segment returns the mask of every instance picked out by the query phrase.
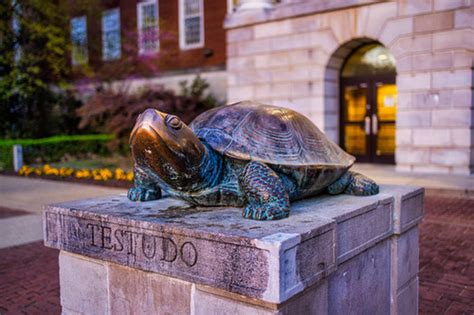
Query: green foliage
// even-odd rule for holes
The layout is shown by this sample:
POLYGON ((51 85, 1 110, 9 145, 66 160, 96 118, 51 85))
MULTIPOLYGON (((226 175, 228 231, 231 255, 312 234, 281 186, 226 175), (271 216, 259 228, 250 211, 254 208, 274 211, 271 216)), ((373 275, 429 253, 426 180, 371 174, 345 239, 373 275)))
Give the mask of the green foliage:
POLYGON ((84 156, 92 153, 100 155, 105 155, 111 152, 107 147, 107 143, 113 139, 113 135, 105 134, 99 134, 97 135, 54 136, 54 137, 35 139, 18 139, 0 140, 0 169, 10 169, 14 166, 12 165, 13 157, 13 145, 18 144, 23 146, 24 163, 28 164, 35 163, 48 163, 58 161, 66 155, 78 157, 84 156))
POLYGON ((63 95, 59 95, 52 91, 52 87, 63 87, 69 70, 67 59, 69 48, 68 42, 69 38, 68 17, 63 1, 33 0, 6 0, 0 2, 0 128, 0 137, 40 137, 53 134, 62 129, 58 122, 58 114, 63 110, 61 105, 66 100, 63 95))

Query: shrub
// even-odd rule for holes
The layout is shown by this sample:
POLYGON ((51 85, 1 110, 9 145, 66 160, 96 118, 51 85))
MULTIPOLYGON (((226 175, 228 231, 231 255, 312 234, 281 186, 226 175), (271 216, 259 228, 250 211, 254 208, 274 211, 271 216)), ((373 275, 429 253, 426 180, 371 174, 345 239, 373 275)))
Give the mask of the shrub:
POLYGON ((92 153, 100 155, 106 155, 110 152, 106 145, 109 141, 113 139, 113 135, 105 134, 100 134, 96 135, 57 136, 47 138, 35 139, 0 140, 0 169, 12 169, 13 165, 13 145, 18 144, 23 146, 24 164, 38 163, 48 163, 58 161, 66 155, 81 157, 92 153))
POLYGON ((193 119, 199 114, 217 105, 217 102, 211 94, 204 94, 209 86, 206 81, 197 76, 188 88, 187 82, 181 82, 181 92, 178 96, 172 90, 166 89, 161 86, 153 87, 147 87, 137 93, 131 94, 121 91, 112 90, 112 88, 101 90, 92 96, 78 111, 79 116, 81 117, 80 128, 90 128, 97 131, 111 133, 115 135, 115 140, 111 143, 113 148, 118 148, 122 152, 128 151, 128 138, 139 114, 148 108, 154 108, 164 112, 173 114, 179 116, 185 123, 189 123, 193 119))

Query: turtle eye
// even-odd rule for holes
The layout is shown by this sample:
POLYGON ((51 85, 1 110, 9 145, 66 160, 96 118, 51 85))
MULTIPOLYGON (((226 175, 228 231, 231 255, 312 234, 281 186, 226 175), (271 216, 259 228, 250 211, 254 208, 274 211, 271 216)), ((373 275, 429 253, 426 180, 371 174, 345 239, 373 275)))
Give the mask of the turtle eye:
POLYGON ((176 116, 172 115, 168 115, 166 119, 166 121, 167 125, 176 130, 179 130, 182 126, 182 121, 176 116))

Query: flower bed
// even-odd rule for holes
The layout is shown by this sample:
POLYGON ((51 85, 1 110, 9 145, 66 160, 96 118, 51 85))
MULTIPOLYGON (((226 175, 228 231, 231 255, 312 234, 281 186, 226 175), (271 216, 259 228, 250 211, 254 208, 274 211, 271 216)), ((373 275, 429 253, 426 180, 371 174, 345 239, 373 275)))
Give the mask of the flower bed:
POLYGON ((23 176, 29 176, 65 179, 84 180, 88 182, 92 181, 95 182, 108 182, 112 181, 119 182, 126 184, 125 186, 129 185, 133 180, 134 175, 132 171, 126 171, 120 168, 108 169, 110 168, 88 169, 76 169, 63 167, 59 168, 52 167, 47 164, 40 167, 34 167, 25 165, 19 170, 18 175, 23 176))

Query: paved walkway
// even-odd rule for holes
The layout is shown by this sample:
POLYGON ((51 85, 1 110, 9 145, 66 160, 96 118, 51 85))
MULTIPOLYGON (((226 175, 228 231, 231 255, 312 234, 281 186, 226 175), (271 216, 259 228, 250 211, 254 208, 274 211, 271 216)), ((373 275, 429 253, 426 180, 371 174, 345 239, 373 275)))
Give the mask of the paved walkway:
POLYGON ((0 220, 0 248, 4 248, 42 240, 42 227, 41 212, 44 205, 68 200, 88 198, 125 193, 124 189, 111 188, 46 180, 1 175, 0 178, 0 207, 9 209, 9 216, 0 220), (18 214, 23 214, 25 210, 31 214, 14 216, 15 209, 19 209, 18 214))
POLYGON ((370 177, 380 184, 407 185, 425 187, 428 193, 441 194, 445 195, 465 197, 465 196, 474 197, 474 175, 461 175, 439 174, 411 173, 397 172, 394 165, 381 165, 356 163, 353 168, 358 171, 370 177))

